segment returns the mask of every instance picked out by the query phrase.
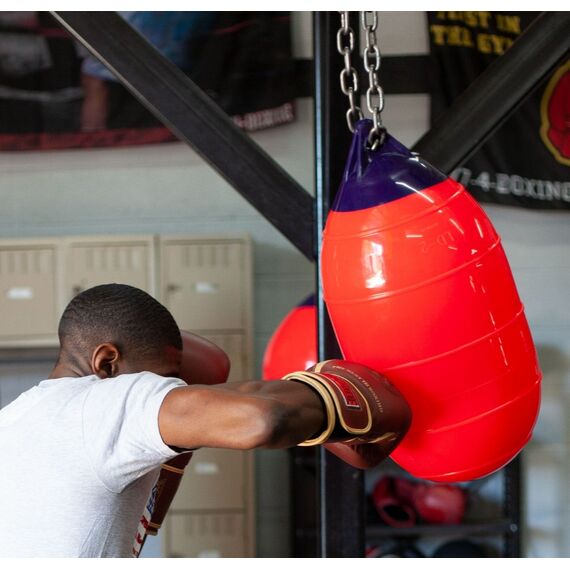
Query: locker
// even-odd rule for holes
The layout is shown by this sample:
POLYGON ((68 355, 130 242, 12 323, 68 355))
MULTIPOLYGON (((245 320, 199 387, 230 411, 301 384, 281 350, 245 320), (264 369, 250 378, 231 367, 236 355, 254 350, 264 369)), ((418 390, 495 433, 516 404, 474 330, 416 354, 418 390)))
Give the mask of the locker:
POLYGON ((0 321, 0 342, 26 340, 32 337, 57 343, 57 305, 58 259, 56 242, 43 242, 39 240, 33 243, 19 242, 4 242, 0 244, 0 313, 3 317, 0 321))
POLYGON ((248 326, 247 317, 248 308, 246 294, 249 290, 248 280, 250 271, 249 266, 248 241, 243 239, 163 239, 161 245, 161 300, 172 312, 180 327, 190 330, 240 330, 248 326))
POLYGON ((195 452, 187 468, 171 507, 172 511, 185 510, 213 510, 242 509, 246 508, 246 496, 248 488, 248 470, 249 452, 220 449, 203 448, 195 452))
POLYGON ((72 238, 66 241, 65 268, 65 303, 80 292, 95 285, 106 283, 119 283, 128 284, 139 288, 154 296, 155 292, 154 265, 154 240, 152 236, 114 236, 108 237, 92 237, 72 238))
POLYGON ((244 516, 240 513, 228 512, 221 513, 171 514, 165 522, 165 532, 164 555, 168 557, 213 557, 217 558, 242 557, 253 555, 246 547, 248 543, 244 521, 244 516))

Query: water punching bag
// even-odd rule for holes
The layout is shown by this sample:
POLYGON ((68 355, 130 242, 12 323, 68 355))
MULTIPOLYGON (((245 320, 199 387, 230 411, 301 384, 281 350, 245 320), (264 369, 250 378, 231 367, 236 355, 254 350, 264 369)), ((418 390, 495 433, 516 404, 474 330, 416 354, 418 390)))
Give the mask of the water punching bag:
POLYGON ((388 376, 411 404, 413 415, 411 430, 390 457, 414 476, 434 481, 464 481, 486 476, 507 464, 530 439, 539 409, 541 375, 531 334, 499 236, 484 211, 459 183, 450 179, 389 135, 375 152, 366 145, 372 121, 358 121, 340 189, 327 219, 323 236, 322 269, 324 297, 344 358, 367 365, 388 376))
POLYGON ((313 293, 291 310, 279 325, 272 335, 265 351, 262 364, 262 376, 264 380, 277 379, 298 370, 305 370, 315 365, 317 361, 317 338, 315 298, 313 293))

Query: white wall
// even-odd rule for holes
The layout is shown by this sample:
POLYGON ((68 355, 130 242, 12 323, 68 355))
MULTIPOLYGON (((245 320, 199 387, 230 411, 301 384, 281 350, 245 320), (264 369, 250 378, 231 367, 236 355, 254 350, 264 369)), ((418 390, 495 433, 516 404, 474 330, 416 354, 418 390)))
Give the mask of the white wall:
MULTIPOLYGON (((258 373, 267 339, 289 309, 313 289, 314 268, 263 218, 184 144, 173 143, 141 147, 53 152, 0 153, 0 237, 43 236, 73 234, 164 233, 251 233, 254 242, 255 332, 256 369, 258 373)), ((544 373, 544 403, 534 439, 525 453, 527 485, 527 553, 531 556, 570 556, 570 517, 568 485, 570 430, 565 416, 570 392, 570 318, 567 294, 570 283, 570 214, 530 211, 504 207, 486 207, 503 238, 539 350, 544 373)), ((286 452, 257 453, 258 556, 287 556, 289 552, 287 492, 288 463, 286 452)), ((298 120, 293 124, 255 134, 253 138, 311 193, 313 188, 312 108, 309 100, 298 101, 298 120)), ((381 13, 379 41, 383 53, 425 53, 428 45, 423 12, 391 12, 381 13)), ((382 121, 405 144, 412 145, 428 128, 428 96, 388 96, 382 121)), ((0 382, 0 395, 2 406, 35 378, 36 369, 25 374, 10 367, 0 382)), ((309 13, 294 13, 295 54, 300 57, 311 57, 311 24, 309 13)))

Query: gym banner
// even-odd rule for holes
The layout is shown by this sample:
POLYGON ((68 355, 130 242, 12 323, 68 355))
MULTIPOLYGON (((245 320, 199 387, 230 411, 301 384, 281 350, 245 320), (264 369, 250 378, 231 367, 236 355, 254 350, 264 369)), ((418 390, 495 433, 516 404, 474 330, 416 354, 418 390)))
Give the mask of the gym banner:
MULTIPOLYGON (((115 76, 64 30, 48 12, 0 12, 0 150, 30 150, 132 145, 176 140, 175 136, 122 86, 115 76)), ((295 83, 293 79, 294 62, 291 51, 290 17, 288 12, 118 12, 124 19, 192 79, 227 112, 243 130, 254 131, 294 121, 295 83)))
MULTIPOLYGON (((570 209, 570 59, 570 55, 539 85, 472 158, 451 174, 465 185, 477 200, 539 209, 570 209)), ((433 124, 439 116, 469 85, 486 67, 507 50, 539 13, 536 12, 428 12, 428 21, 433 77, 431 96, 431 118, 433 124)))

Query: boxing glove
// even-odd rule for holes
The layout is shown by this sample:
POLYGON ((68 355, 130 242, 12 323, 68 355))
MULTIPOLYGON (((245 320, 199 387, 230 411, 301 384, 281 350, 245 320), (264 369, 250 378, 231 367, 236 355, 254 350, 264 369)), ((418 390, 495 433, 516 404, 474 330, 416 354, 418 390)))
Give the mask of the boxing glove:
POLYGON ((304 446, 327 444, 331 450, 344 459, 353 459, 352 465, 359 466, 359 458, 373 455, 376 462, 388 456, 406 434, 411 422, 411 414, 409 406, 400 393, 384 376, 366 366, 341 360, 328 360, 317 364, 306 371, 292 373, 285 376, 284 380, 301 382, 311 387, 322 399, 326 419, 323 430, 299 445, 304 446), (352 448, 339 448, 335 443, 351 444, 352 448), (362 455, 358 451, 363 444, 370 445, 362 455))
POLYGON ((414 491, 414 506, 417 512, 425 522, 433 524, 458 524, 462 522, 466 509, 467 497, 464 490, 456 486, 444 484, 429 485, 423 484, 418 484, 414 491))
POLYGON ((179 377, 190 385, 202 384, 213 385, 226 382, 230 371, 230 361, 228 356, 219 346, 204 338, 187 331, 181 331, 181 334, 183 346, 179 372, 179 377))
POLYGON ((416 513, 412 505, 413 484, 404 479, 388 476, 383 476, 375 485, 372 491, 372 498, 376 511, 383 522, 390 526, 397 528, 406 528, 414 526, 417 518, 416 513))
MULTIPOLYGON (((218 346, 206 339, 187 331, 180 331, 183 345, 181 359, 178 376, 189 385, 200 384, 214 385, 226 382, 230 371, 230 360, 226 353, 218 346)), ((186 467, 193 454, 189 452, 180 455, 161 465, 161 469, 158 480, 153 489, 139 523, 133 547, 133 556, 138 557, 147 535, 156 535, 161 526, 178 489, 186 467)))

